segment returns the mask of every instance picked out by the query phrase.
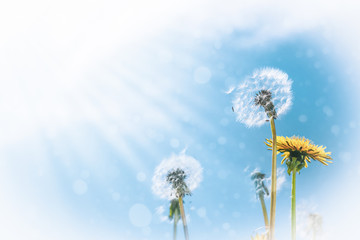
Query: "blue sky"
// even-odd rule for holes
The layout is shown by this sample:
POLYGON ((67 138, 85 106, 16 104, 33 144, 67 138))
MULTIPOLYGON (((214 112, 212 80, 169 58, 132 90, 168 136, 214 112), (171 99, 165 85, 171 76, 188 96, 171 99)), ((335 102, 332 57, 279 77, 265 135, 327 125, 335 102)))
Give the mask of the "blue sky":
MULTIPOLYGON (((250 173, 257 167, 269 176, 271 153, 264 145, 265 138, 271 137, 270 127, 248 128, 236 121, 231 108, 232 97, 224 93, 231 87, 240 82, 256 68, 268 66, 278 68, 286 72, 293 81, 293 105, 289 112, 276 122, 278 135, 288 136, 297 135, 307 137, 332 152, 334 163, 326 167, 315 161, 298 176, 297 187, 299 239, 305 239, 301 226, 307 213, 316 212, 323 216, 323 239, 337 239, 355 234, 354 216, 360 209, 354 206, 356 197, 360 196, 355 183, 360 179, 360 165, 355 158, 360 122, 357 106, 359 87, 356 70, 359 64, 357 41, 360 33, 351 27, 357 18, 354 9, 333 1, 323 8, 323 3, 297 2, 292 5, 282 1, 274 1, 274 5, 260 1, 248 2, 175 2, 173 6, 165 1, 155 1, 152 5, 141 1, 131 4, 108 2, 74 3, 51 4, 39 2, 20 8, 10 4, 2 17, 11 21, 13 25, 2 27, 7 36, 0 41, 2 54, 0 64, 2 86, 0 100, 1 124, 0 153, 1 159, 0 182, 1 238, 8 239, 114 239, 134 240, 171 239, 172 224, 161 219, 168 214, 168 202, 157 197, 151 192, 151 180, 155 167, 165 158, 186 148, 186 152, 200 162, 204 170, 203 181, 190 197, 185 198, 185 210, 189 218, 189 230, 191 239, 249 239, 255 230, 263 225, 260 204, 256 199, 250 173)), ((278 194, 276 233, 279 239, 288 239, 290 232, 290 178, 286 173, 279 176, 284 180, 278 194)), ((183 235, 179 224, 178 239, 182 239, 183 235)))

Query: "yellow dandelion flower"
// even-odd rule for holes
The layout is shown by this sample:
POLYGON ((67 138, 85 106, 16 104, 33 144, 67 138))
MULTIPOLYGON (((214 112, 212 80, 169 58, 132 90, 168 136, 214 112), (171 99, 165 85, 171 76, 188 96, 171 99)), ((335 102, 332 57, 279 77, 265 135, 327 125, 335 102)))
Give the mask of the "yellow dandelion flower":
MULTIPOLYGON (((282 164, 287 160, 291 161, 293 157, 294 158, 301 162, 306 168, 308 166, 307 162, 311 162, 310 158, 311 159, 316 160, 320 162, 325 165, 328 165, 328 163, 332 163, 330 155, 331 155, 331 152, 325 152, 326 147, 313 144, 310 140, 304 137, 300 137, 294 136, 290 137, 277 136, 277 151, 281 153, 283 158, 280 164, 282 164)), ((272 139, 266 139, 267 142, 264 143, 271 148, 272 146, 272 139)))
MULTIPOLYGON (((295 136, 289 138, 289 137, 278 136, 276 141, 277 141, 276 147, 278 152, 282 153, 283 160, 281 161, 282 165, 286 160, 286 164, 288 168, 288 174, 292 176, 291 206, 291 239, 294 240, 296 239, 296 175, 303 167, 307 167, 307 162, 311 162, 310 159, 316 160, 320 162, 325 165, 328 165, 328 163, 332 163, 332 159, 330 156, 332 152, 325 152, 326 147, 313 144, 310 140, 303 137, 299 137, 295 136)), ((266 139, 265 143, 268 147, 272 147, 273 143, 272 139, 266 139)))

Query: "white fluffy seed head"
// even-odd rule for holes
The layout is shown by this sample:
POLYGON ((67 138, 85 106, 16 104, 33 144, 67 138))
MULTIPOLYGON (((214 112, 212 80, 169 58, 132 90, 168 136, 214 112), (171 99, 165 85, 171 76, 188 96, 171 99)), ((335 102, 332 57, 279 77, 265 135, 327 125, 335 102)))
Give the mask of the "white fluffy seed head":
POLYGON ((166 179, 169 172, 174 171, 180 169, 184 171, 186 176, 185 182, 190 192, 197 188, 199 184, 202 180, 202 174, 203 170, 200 164, 197 160, 190 156, 189 156, 182 152, 178 155, 173 154, 170 158, 165 159, 156 167, 152 181, 152 192, 161 198, 171 200, 176 196, 176 190, 172 188, 172 185, 166 179))
POLYGON ((262 90, 267 90, 271 92, 272 96, 271 100, 274 105, 276 112, 278 118, 289 110, 292 104, 292 93, 291 88, 292 82, 286 73, 278 69, 266 67, 268 68, 256 69, 251 76, 246 77, 245 81, 239 84, 235 90, 235 97, 233 100, 233 109, 237 116, 237 121, 244 123, 247 127, 259 126, 263 125, 269 118, 263 108, 260 106, 255 105, 254 101, 257 93, 262 90))

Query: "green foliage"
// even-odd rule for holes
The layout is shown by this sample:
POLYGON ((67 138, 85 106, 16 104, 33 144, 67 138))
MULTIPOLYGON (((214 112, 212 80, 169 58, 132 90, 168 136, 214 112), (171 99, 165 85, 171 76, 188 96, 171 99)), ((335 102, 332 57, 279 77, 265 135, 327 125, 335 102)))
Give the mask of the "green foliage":
POLYGON ((299 153, 300 152, 294 151, 296 152, 291 152, 290 157, 286 160, 286 164, 288 168, 287 171, 287 172, 290 176, 294 169, 296 169, 296 172, 299 173, 300 173, 300 171, 305 165, 305 161, 304 156, 299 153))
POLYGON ((173 218, 176 223, 181 219, 180 211, 180 208, 178 199, 173 199, 173 201, 172 199, 170 203, 169 214, 169 218, 171 221, 173 218))

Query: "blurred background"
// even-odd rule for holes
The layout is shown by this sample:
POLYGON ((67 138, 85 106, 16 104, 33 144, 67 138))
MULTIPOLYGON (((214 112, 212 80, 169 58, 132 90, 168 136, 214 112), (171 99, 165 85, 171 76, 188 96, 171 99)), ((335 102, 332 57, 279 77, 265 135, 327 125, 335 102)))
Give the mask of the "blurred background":
MULTIPOLYGON (((183 150, 200 162, 204 170, 203 181, 190 197, 185 197, 185 210, 188 216, 190 239, 249 239, 263 223, 262 211, 249 174, 256 168, 270 176, 271 156, 263 141, 271 136, 270 127, 248 128, 235 121, 236 116, 231 110, 232 97, 224 93, 231 87, 236 85, 256 68, 268 66, 284 70, 293 81, 293 105, 290 111, 276 122, 278 135, 307 137, 332 152, 333 164, 325 166, 313 161, 307 169, 303 169, 297 179, 298 239, 312 239, 308 214, 322 215, 322 226, 317 239, 355 239, 358 233, 360 163, 357 156, 359 137, 359 80, 360 54, 359 3, 350 0, 290 1, 230 1, 180 1, 176 0, 134 1, 14 1, 1 2, 0 20, 0 239, 102 239, 139 240, 172 239, 172 224, 167 219, 169 202, 158 198, 151 191, 151 181, 155 167, 164 159, 183 150)), ((290 239, 290 179, 284 167, 279 164, 276 234, 278 240, 290 239)), ((180 223, 178 227, 178 239, 184 239, 180 223)), ((270 201, 266 199, 268 210, 270 201)))

